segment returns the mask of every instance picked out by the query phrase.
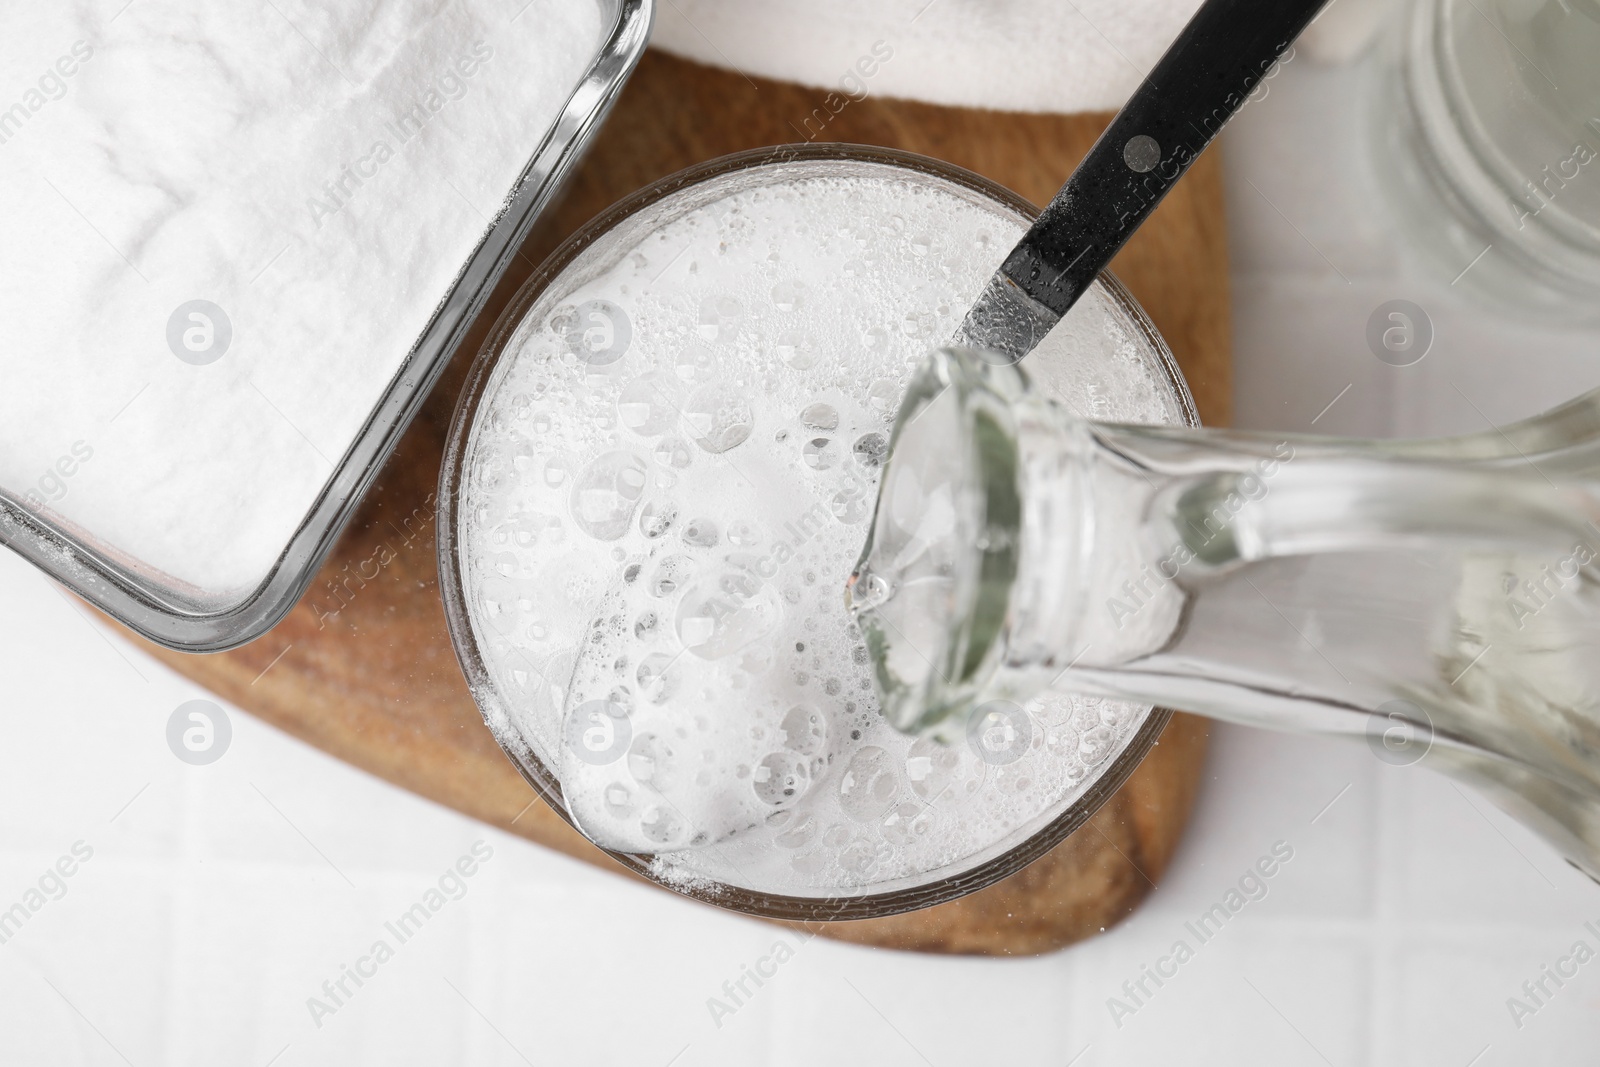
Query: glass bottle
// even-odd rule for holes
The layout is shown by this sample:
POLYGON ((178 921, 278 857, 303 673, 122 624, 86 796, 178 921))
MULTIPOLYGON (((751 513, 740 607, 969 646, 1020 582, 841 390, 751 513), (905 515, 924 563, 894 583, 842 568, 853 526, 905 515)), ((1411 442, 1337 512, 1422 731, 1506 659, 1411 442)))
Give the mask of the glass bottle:
POLYGON ((871 533, 848 592, 874 659, 885 712, 900 729, 955 737, 973 709, 995 700, 1017 701, 1055 682, 1091 695, 1161 704, 1248 725, 1363 738, 1388 763, 1423 763, 1471 783, 1541 834, 1590 877, 1600 874, 1600 584, 1600 390, 1503 431, 1434 440, 1390 442, 1106 424, 1083 420, 1033 392, 1022 368, 989 365, 969 350, 946 350, 933 356, 914 380, 897 421, 871 533))

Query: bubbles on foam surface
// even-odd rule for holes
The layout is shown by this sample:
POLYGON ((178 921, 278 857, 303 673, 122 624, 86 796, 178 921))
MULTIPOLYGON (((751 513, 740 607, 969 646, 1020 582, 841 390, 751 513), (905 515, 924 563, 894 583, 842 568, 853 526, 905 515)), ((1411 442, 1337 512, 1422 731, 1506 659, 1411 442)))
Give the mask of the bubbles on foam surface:
POLYGON ((831 405, 820 401, 807 406, 800 414, 800 420, 806 429, 814 431, 831 431, 837 428, 839 421, 838 411, 831 405))
MULTIPOLYGON (((842 589, 864 537, 892 419, 909 373, 928 346, 947 336, 1023 223, 959 192, 864 167, 853 177, 819 177, 749 188, 661 222, 594 268, 580 259, 525 318, 486 395, 469 449, 463 554, 473 624, 509 721, 491 721, 504 742, 529 749, 559 776, 569 809, 584 830, 612 848, 658 854, 651 872, 677 885, 720 883, 804 895, 904 884, 965 869, 1036 833, 1126 744, 1147 710, 1049 694, 1027 705, 1027 744, 1002 757, 899 735, 879 721, 868 658, 843 604, 842 589), (627 350, 602 364, 569 343, 571 309, 600 303, 627 316, 627 350)), ((1109 402, 1120 419, 1172 422, 1176 416, 1135 338, 1094 292, 1081 305, 1101 317, 1056 355, 1034 356, 1053 390, 1078 409, 1109 402)))

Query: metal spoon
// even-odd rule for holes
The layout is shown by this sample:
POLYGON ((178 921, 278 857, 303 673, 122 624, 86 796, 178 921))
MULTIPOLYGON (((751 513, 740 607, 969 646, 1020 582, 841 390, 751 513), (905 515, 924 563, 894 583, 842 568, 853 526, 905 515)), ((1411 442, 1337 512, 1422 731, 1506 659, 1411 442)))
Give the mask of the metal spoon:
POLYGON ((1066 313, 1216 135, 1328 0, 1206 0, 988 283, 957 332, 956 343, 993 353, 1007 364, 1021 360, 1066 313))

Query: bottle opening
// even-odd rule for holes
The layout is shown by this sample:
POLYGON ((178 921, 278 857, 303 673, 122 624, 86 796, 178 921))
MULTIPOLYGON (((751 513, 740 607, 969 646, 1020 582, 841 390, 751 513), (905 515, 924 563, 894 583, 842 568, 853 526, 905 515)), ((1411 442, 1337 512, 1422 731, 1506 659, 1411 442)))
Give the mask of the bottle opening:
POLYGON ((895 425, 872 528, 846 593, 873 660, 885 718, 901 731, 955 736, 963 728, 965 710, 974 705, 1001 649, 1018 559, 1021 512, 1017 442, 1010 404, 1024 386, 1020 370, 995 363, 972 350, 948 349, 936 353, 913 380, 895 425))

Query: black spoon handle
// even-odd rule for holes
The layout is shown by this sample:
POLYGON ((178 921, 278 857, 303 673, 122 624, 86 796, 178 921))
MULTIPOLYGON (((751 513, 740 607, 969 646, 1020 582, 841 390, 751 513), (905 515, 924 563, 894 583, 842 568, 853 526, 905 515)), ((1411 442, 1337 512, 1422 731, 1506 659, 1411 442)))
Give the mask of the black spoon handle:
POLYGON ((1060 316, 1067 311, 1237 110, 1328 0, 1206 0, 1002 266, 1000 270, 1032 299, 1060 316))

